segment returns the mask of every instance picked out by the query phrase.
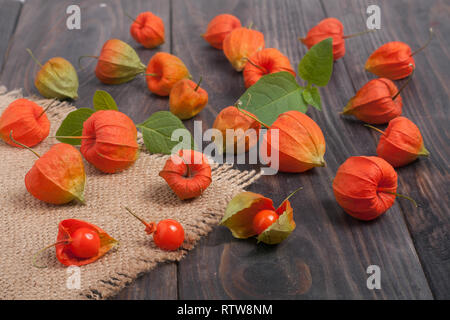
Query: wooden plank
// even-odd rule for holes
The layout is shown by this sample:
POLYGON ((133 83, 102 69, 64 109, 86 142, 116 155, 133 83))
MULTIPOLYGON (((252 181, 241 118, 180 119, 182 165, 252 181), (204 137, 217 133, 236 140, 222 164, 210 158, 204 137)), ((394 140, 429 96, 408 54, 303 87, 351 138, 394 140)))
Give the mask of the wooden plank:
MULTIPOLYGON (((450 31, 448 20, 450 13, 450 6, 448 2, 437 0, 424 2, 419 0, 403 1, 376 1, 381 10, 381 31, 356 39, 347 40, 347 53, 343 60, 355 88, 358 89, 368 80, 375 77, 364 70, 365 61, 372 51, 384 43, 390 41, 402 41, 408 43, 414 51, 426 42, 428 35, 428 27, 433 26, 435 33, 435 37, 428 48, 415 56, 416 68, 414 78, 402 94, 403 102, 403 114, 417 124, 421 130, 427 148, 431 153, 430 159, 423 159, 405 167, 398 169, 400 192, 412 196, 421 205, 417 210, 407 200, 399 202, 420 259, 434 296, 439 299, 450 299, 450 218, 448 176, 449 161, 450 155, 448 143, 449 137, 448 125, 449 119, 446 105, 450 98, 449 86, 450 78, 448 65, 450 41, 448 35, 450 31)), ((343 22, 345 30, 350 33, 365 29, 365 8, 374 1, 357 1, 353 0, 344 2, 323 1, 326 13, 339 18, 343 22)), ((378 134, 372 133, 371 141, 378 141, 378 134)), ((375 150, 371 142, 370 150, 373 154, 375 150)), ((397 81, 399 86, 405 80, 397 81)))
MULTIPOLYGON (((334 200, 331 183, 338 166, 350 155, 372 154, 375 146, 371 133, 359 124, 345 122, 337 115, 354 91, 350 78, 342 61, 337 61, 331 83, 322 91, 324 111, 309 110, 308 114, 321 126, 327 141, 326 167, 313 170, 303 174, 281 174, 263 177, 248 189, 272 197, 277 204, 299 185, 305 187, 292 201, 298 227, 287 241, 277 246, 256 245, 255 239, 235 240, 226 228, 218 227, 193 250, 179 265, 178 285, 180 299, 287 299, 342 298, 351 299, 428 298, 432 297, 398 203, 382 218, 369 223, 360 222, 346 215, 334 200), (380 266, 382 277, 382 290, 369 290, 366 286, 366 268, 373 264, 380 266)), ((194 119, 203 121, 203 128, 210 127, 217 113, 223 108, 233 103, 244 91, 242 75, 233 70, 221 52, 209 47, 199 36, 205 29, 209 20, 219 13, 231 13, 239 17, 245 26, 252 21, 255 29, 265 32, 266 46, 278 48, 290 57, 295 66, 307 50, 297 41, 297 37, 305 34, 310 26, 326 16, 319 2, 307 1, 263 1, 173 0, 173 52, 185 61, 195 78, 202 75, 204 79, 204 86, 210 95, 210 105, 194 119)))
POLYGON ((0 72, 1 74, 3 64, 5 57, 9 45, 9 41, 14 32, 16 25, 17 20, 19 16, 22 5, 20 2, 9 0, 0 0, 0 72))
POLYGON ((177 299, 177 263, 164 263, 157 266, 155 269, 148 273, 143 275, 137 279, 131 284, 123 289, 114 299, 121 300, 172 300, 177 299))
MULTIPOLYGON (((142 122, 152 113, 158 110, 167 108, 167 99, 157 98, 148 91, 144 78, 140 77, 127 84, 115 86, 102 85, 95 76, 94 72, 96 61, 83 60, 83 70, 78 70, 77 65, 78 57, 85 54, 95 55, 99 53, 104 42, 111 38, 117 38, 127 42, 136 49, 143 62, 147 63, 151 56, 158 50, 170 51, 170 13, 169 2, 164 0, 157 0, 147 1, 143 0, 130 2, 125 0, 105 1, 100 0, 80 2, 81 14, 81 30, 67 30, 66 25, 66 9, 73 1, 52 1, 36 0, 26 2, 23 7, 15 34, 0 82, 10 89, 19 88, 24 88, 24 95, 38 94, 33 82, 38 68, 31 59, 25 49, 30 47, 38 59, 43 62, 54 56, 61 56, 72 62, 77 69, 80 83, 79 99, 73 103, 78 107, 91 107, 93 94, 98 89, 106 90, 115 98, 120 110, 126 113, 136 122, 142 122), (133 16, 144 11, 152 11, 164 20, 166 29, 166 43, 156 50, 149 50, 142 47, 134 41, 129 33, 130 20, 125 16, 124 11, 133 16)), ((119 297, 166 299, 176 299, 176 262, 166 266, 158 268, 152 273, 142 278, 133 286, 123 292, 119 297), (166 283, 161 286, 162 278, 166 283)))

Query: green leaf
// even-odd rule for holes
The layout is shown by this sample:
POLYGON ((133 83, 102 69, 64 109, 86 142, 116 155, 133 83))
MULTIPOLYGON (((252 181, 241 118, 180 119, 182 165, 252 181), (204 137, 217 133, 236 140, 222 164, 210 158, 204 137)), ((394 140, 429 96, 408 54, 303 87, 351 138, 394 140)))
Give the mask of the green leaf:
POLYGON ((313 46, 305 55, 300 62, 298 68, 298 75, 304 80, 310 83, 314 84, 318 86, 326 86, 328 83, 331 77, 333 69, 333 59, 332 38, 328 38, 313 46))
POLYGON ((183 134, 189 139, 181 139, 182 144, 178 146, 181 149, 189 149, 194 148, 194 142, 190 132, 186 129, 181 120, 170 112, 166 111, 160 111, 153 114, 144 122, 136 126, 142 131, 145 146, 149 152, 154 153, 171 154, 174 147, 178 145, 181 141, 171 141, 172 133, 177 129, 181 129, 187 131, 183 134))
POLYGON ((283 71, 266 75, 253 85, 241 96, 242 108, 247 110, 257 116, 259 120, 269 125, 273 123, 281 113, 292 110, 297 110, 304 113, 307 111, 307 105, 302 96, 302 91, 305 89, 297 83, 294 76, 288 72, 283 71))
POLYGON ((293 210, 289 202, 290 201, 285 200, 280 207, 276 210, 279 215, 279 217, 276 221, 260 234, 259 234, 257 238, 258 242, 263 242, 267 244, 277 244, 281 242, 287 238, 292 232, 297 227, 293 218, 293 210))
POLYGON ((305 101, 310 105, 321 111, 322 110, 321 99, 319 91, 317 87, 309 87, 311 88, 306 88, 302 93, 302 95, 305 101))
POLYGON ((117 104, 110 94, 108 92, 101 90, 97 90, 94 95, 93 98, 93 106, 96 111, 103 110, 118 110, 117 104))
MULTIPOLYGON (((64 119, 56 133, 56 136, 82 136, 83 124, 95 111, 91 109, 85 108, 80 108, 68 114, 66 118, 64 119)), ((57 138, 58 141, 69 144, 74 145, 81 145, 81 139, 71 139, 57 138)))

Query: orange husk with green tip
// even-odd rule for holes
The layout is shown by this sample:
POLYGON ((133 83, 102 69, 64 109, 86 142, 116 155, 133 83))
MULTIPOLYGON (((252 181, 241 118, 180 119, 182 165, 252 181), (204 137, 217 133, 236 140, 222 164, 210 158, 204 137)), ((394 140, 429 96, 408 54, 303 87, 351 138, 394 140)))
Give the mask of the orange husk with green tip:
POLYGON ((404 117, 397 117, 389 122, 388 126, 384 132, 376 128, 368 126, 382 133, 377 148, 377 155, 385 160, 395 167, 400 167, 408 164, 416 160, 420 156, 429 156, 429 152, 425 147, 423 139, 419 129, 412 121, 404 117))
POLYGON ((84 166, 81 154, 77 149, 70 145, 62 143, 51 146, 50 150, 40 157, 35 163, 25 177, 25 185, 29 193, 39 200, 49 203, 58 205, 68 203, 75 199, 83 203, 84 201, 84 191, 86 178, 84 166))
POLYGON ((247 59, 257 52, 265 47, 265 43, 264 36, 261 32, 244 27, 240 27, 235 29, 226 36, 223 42, 223 51, 225 55, 232 65, 235 70, 239 72, 243 70, 247 62, 247 59))
POLYGON ((279 170, 283 172, 303 172, 311 169, 315 167, 321 167, 325 166, 324 155, 326 148, 325 140, 322 131, 315 121, 306 115, 298 111, 290 111, 282 113, 270 127, 266 133, 261 148, 261 155, 266 162, 271 159, 265 159, 265 156, 271 157, 272 141, 272 135, 274 130, 278 130, 279 139, 278 146, 274 145, 275 150, 279 153, 279 170))
POLYGON ((109 84, 121 84, 133 80, 137 75, 145 72, 146 66, 141 62, 139 57, 134 49, 126 43, 117 39, 111 39, 105 42, 98 57, 90 56, 98 59, 97 65, 95 71, 96 76, 102 83, 109 84))
POLYGON ((369 81, 356 93, 354 97, 350 99, 348 103, 344 108, 342 114, 347 115, 353 115, 358 119, 367 123, 374 124, 381 124, 386 123, 402 114, 402 100, 401 96, 397 94, 398 90, 394 83, 390 80, 385 78, 377 78, 369 81))
POLYGON ((136 127, 131 119, 123 113, 115 110, 101 110, 96 112, 84 122, 82 134, 83 137, 80 150, 86 160, 102 172, 109 173, 113 173, 125 170, 134 164, 139 154, 139 149, 137 141, 137 131, 136 127))
POLYGON ((0 117, 0 138, 10 145, 21 148, 23 147, 14 143, 10 138, 11 131, 13 139, 29 147, 35 146, 44 140, 48 136, 50 128, 50 123, 44 109, 35 103, 29 100, 21 98, 14 101, 6 108, 0 117))
POLYGON ((73 219, 69 219, 59 222, 59 229, 57 237, 57 243, 55 246, 57 259, 64 265, 69 266, 73 265, 78 266, 86 265, 94 262, 103 256, 115 246, 118 244, 118 241, 111 237, 103 230, 97 226, 84 221, 73 219), (87 228, 97 233, 100 239, 100 246, 98 254, 93 257, 83 259, 75 256, 70 249, 71 236, 78 228, 87 228))
POLYGON ((78 91, 79 83, 77 73, 75 69, 71 63, 62 57, 55 57, 50 59, 43 65, 36 59, 30 49, 26 49, 34 60, 41 68, 36 75, 34 83, 39 92, 43 97, 62 100, 69 99, 78 99, 78 91))

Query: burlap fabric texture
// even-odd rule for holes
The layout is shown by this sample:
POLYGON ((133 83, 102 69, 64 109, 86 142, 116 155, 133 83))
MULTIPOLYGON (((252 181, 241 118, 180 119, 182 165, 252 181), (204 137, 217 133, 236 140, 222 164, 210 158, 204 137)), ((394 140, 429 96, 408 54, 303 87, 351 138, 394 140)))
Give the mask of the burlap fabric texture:
MULTIPOLYGON (((200 198, 184 202, 177 198, 162 178, 158 176, 168 156, 151 155, 142 150, 139 158, 131 168, 121 173, 113 174, 103 174, 85 161, 87 179, 85 193, 86 204, 72 203, 60 206, 46 204, 32 197, 25 188, 24 177, 36 159, 32 153, 22 149, 11 147, 0 140, 0 299, 104 299, 112 296, 142 273, 150 270, 162 262, 180 260, 195 244, 201 237, 206 235, 220 220, 230 199, 259 177, 259 173, 233 169, 228 165, 213 165, 213 182, 200 198), (56 258, 53 248, 42 254, 38 260, 39 264, 46 264, 47 268, 39 269, 32 266, 32 256, 41 248, 56 241, 59 221, 71 218, 80 219, 97 225, 120 242, 119 246, 94 263, 80 267, 80 289, 76 289, 76 282, 72 277, 75 272, 61 265, 56 258), (180 250, 172 252, 163 251, 156 247, 151 237, 146 234, 142 224, 124 211, 123 206, 128 206, 148 221, 157 221, 168 218, 176 219, 184 226, 187 240, 180 250)), ((50 136, 54 136, 55 132, 66 115, 76 109, 68 103, 31 97, 33 101, 44 107, 53 104, 47 113, 51 123, 50 136)), ((21 91, 6 92, 5 87, 0 87, 0 114, 14 100, 22 97, 21 91)), ((49 137, 34 149, 39 153, 44 154, 56 140, 49 137)))

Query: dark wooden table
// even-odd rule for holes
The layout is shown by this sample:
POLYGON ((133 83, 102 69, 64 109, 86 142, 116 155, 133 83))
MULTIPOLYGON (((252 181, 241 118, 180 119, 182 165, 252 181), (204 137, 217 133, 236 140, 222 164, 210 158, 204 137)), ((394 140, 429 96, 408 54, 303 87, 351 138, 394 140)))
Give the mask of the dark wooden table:
MULTIPOLYGON (((322 90, 323 112, 310 109, 307 113, 322 127, 327 143, 326 161, 329 166, 300 174, 281 174, 263 177, 248 189, 272 197, 277 204, 299 184, 305 188, 292 200, 297 227, 288 240, 277 246, 256 245, 255 239, 235 241, 227 229, 217 226, 183 261, 161 265, 138 279, 116 297, 122 299, 341 299, 450 299, 450 284, 449 135, 448 127, 449 75, 450 3, 444 0, 346 1, 254 0, 154 0, 150 1, 108 0, 76 1, 81 7, 81 30, 67 30, 66 25, 66 9, 74 0, 28 0, 24 3, 11 0, 0 0, 0 83, 10 89, 23 88, 25 94, 38 94, 32 82, 38 69, 25 50, 30 47, 41 62, 55 56, 63 56, 75 65, 80 55, 98 54, 104 42, 111 38, 118 38, 132 44, 145 64, 156 51, 140 47, 129 35, 130 20, 123 14, 136 15, 143 11, 152 11, 164 20, 166 29, 166 43, 158 49, 176 54, 186 63, 195 78, 203 76, 203 86, 209 93, 210 103, 194 120, 203 120, 203 129, 210 128, 219 110, 234 103, 244 91, 242 75, 233 70, 221 52, 209 47, 200 36, 210 19, 221 13, 232 13, 265 34, 266 46, 277 48, 289 56, 295 67, 307 49, 296 39, 323 18, 330 16, 340 18, 347 34, 366 29, 366 9, 370 3, 381 7, 381 31, 346 41, 347 55, 335 63, 333 76, 328 86, 322 90), (417 69, 413 80, 402 94, 404 102, 403 114, 414 121, 420 128, 431 156, 399 169, 399 192, 413 196, 421 206, 417 208, 407 201, 397 200, 393 207, 381 218, 368 223, 358 221, 345 214, 335 201, 330 184, 339 165, 351 155, 375 155, 378 134, 362 126, 360 122, 342 118, 338 113, 359 88, 374 76, 364 71, 364 62, 372 51, 385 42, 396 40, 407 42, 414 49, 426 42, 430 25, 435 29, 435 37, 428 48, 416 56, 417 69), (378 265, 381 270, 381 290, 369 290, 366 285, 368 265, 378 265)), ((151 94, 142 78, 117 86, 104 86, 94 76, 95 61, 84 60, 84 70, 79 71, 80 89, 76 107, 90 107, 94 91, 101 88, 111 93, 118 103, 120 109, 138 123, 155 111, 168 109, 168 100, 151 94)), ((193 121, 185 121, 187 128, 193 129, 193 121)))

